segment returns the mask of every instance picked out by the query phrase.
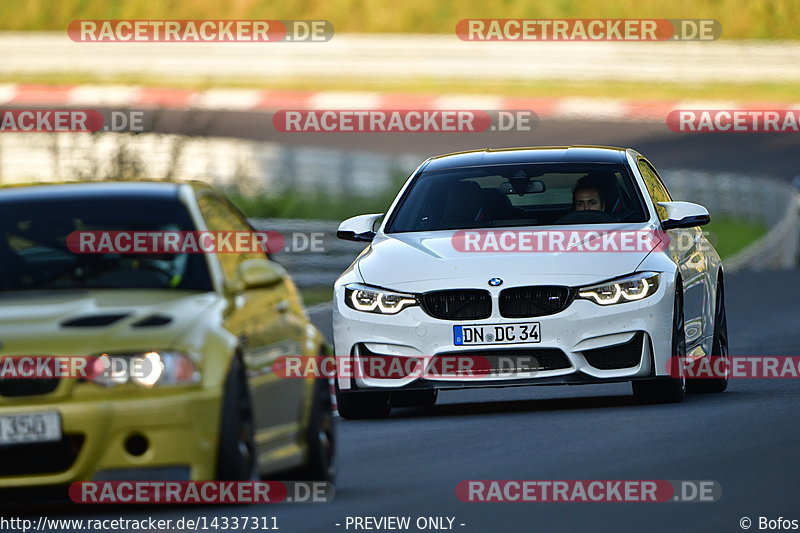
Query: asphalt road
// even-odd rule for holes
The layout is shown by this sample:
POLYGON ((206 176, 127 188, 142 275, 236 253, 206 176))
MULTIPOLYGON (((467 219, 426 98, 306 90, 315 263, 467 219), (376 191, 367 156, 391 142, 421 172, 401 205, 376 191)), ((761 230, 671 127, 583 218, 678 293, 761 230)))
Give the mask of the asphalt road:
MULTIPOLYGON (((327 504, 123 509, 125 518, 200 516, 275 516, 283 532, 331 533, 343 530, 347 516, 455 516, 455 530, 467 533, 559 531, 740 531, 739 520, 747 515, 757 525, 759 516, 800 519, 798 483, 800 468, 797 453, 800 442, 800 382, 790 379, 735 380, 724 394, 689 396, 683 403, 657 406, 636 406, 626 384, 569 387, 549 387, 443 392, 435 408, 395 410, 389 419, 369 421, 339 421, 339 474, 334 502, 327 504), (460 502, 454 493, 457 482, 469 479, 625 479, 716 480, 722 485, 723 497, 716 503, 537 503, 493 504, 460 502)), ((797 298, 800 293, 800 271, 731 273, 727 282, 732 355, 800 355, 797 328, 797 298)), ((98 509, 90 514, 69 513, 71 517, 115 518, 121 512, 98 509)), ((321 312, 314 317, 319 326, 330 333, 330 312, 321 312)))
POLYGON ((403 153, 418 154, 423 157, 472 149, 529 146, 596 145, 631 147, 646 155, 657 168, 727 171, 790 180, 800 174, 800 156, 796 135, 789 133, 680 133, 670 131, 665 122, 628 122, 593 120, 542 120, 532 132, 434 133, 282 133, 273 128, 271 113, 262 112, 162 110, 146 114, 148 127, 157 132, 229 137, 282 143, 292 145, 332 148, 346 151, 355 149, 379 153, 403 153))
MULTIPOLYGON (((739 518, 751 517, 757 530, 759 517, 800 519, 800 459, 800 383, 796 380, 735 380, 725 394, 692 396, 679 405, 637 406, 627 385, 552 387, 444 392, 435 408, 396 410, 387 421, 341 421, 339 428, 339 475, 336 500, 331 504, 233 507, 125 508, 125 518, 200 516, 276 516, 281 531, 319 533, 346 531, 342 525, 347 516, 455 516, 456 530, 473 533, 555 531, 740 531, 739 518), (717 480, 722 486, 723 496, 717 503, 557 503, 480 504, 459 502, 454 492, 458 482, 469 479, 624 479, 717 480)), ((526 134, 448 135, 277 135, 267 114, 229 112, 183 115, 164 112, 159 118, 156 130, 227 136, 339 148, 431 154, 487 146, 598 144, 633 146, 661 167, 736 171, 787 179, 799 173, 800 154, 793 135, 675 134, 663 124, 599 122, 543 122, 535 132, 526 134)), ((732 355, 800 355, 798 321, 799 271, 730 274, 727 283, 732 355)), ((73 517, 116 518, 121 513, 100 508, 68 514, 73 517)), ((317 324, 330 335, 329 313, 316 313, 317 324)))

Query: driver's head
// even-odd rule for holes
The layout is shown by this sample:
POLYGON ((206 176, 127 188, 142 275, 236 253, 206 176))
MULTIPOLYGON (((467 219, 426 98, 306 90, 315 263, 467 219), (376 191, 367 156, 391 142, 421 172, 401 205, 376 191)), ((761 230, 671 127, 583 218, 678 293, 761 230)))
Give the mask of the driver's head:
POLYGON ((605 203, 602 192, 602 188, 598 180, 594 179, 590 176, 587 176, 578 180, 573 191, 573 207, 575 211, 591 210, 602 211, 605 209, 605 203))

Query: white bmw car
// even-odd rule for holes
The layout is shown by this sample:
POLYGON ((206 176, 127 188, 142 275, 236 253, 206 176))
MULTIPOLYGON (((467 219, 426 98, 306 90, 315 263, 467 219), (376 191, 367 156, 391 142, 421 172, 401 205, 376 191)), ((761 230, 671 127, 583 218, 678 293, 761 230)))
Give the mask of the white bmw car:
POLYGON ((429 158, 410 176, 386 214, 363 215, 346 220, 339 226, 338 237, 370 243, 335 283, 333 313, 338 409, 343 418, 387 416, 393 406, 434 405, 438 390, 547 384, 590 384, 631 381, 635 398, 642 403, 679 402, 690 391, 722 392, 727 387, 727 379, 686 379, 669 366, 677 358, 692 362, 704 357, 727 357, 727 333, 721 260, 699 227, 711 221, 708 211, 700 205, 673 201, 657 171, 643 156, 631 149, 577 146, 472 151, 429 158))

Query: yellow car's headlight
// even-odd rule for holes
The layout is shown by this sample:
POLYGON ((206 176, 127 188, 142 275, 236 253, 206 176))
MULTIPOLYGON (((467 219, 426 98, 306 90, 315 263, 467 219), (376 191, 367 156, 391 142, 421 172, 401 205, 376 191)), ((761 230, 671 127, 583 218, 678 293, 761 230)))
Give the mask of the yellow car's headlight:
POLYGON ((114 386, 129 383, 133 383, 141 387, 150 388, 155 386, 191 384, 198 383, 202 377, 193 362, 185 353, 171 350, 161 351, 144 351, 140 353, 118 354, 103 354, 95 358, 92 363, 91 381, 104 386, 114 386))
POLYGON ((585 287, 578 289, 578 297, 590 300, 600 305, 610 305, 641 300, 655 293, 658 287, 659 279, 659 274, 652 272, 641 272, 599 284, 585 287))

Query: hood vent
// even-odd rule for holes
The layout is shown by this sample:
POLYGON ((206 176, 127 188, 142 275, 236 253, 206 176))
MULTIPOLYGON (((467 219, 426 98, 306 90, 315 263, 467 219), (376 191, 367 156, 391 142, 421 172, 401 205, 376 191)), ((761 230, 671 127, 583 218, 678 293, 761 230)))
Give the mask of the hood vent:
POLYGON ((172 323, 172 318, 165 315, 155 314, 144 318, 132 324, 132 327, 136 328, 145 327, 151 327, 162 326, 172 323))
POLYGON ((61 323, 61 327, 99 327, 108 326, 117 322, 130 315, 126 313, 124 314, 114 314, 90 315, 67 320, 61 323))

